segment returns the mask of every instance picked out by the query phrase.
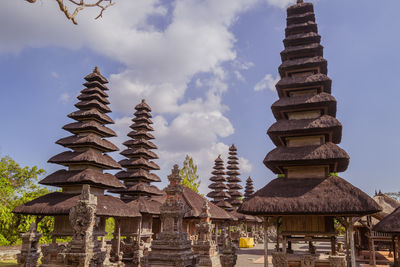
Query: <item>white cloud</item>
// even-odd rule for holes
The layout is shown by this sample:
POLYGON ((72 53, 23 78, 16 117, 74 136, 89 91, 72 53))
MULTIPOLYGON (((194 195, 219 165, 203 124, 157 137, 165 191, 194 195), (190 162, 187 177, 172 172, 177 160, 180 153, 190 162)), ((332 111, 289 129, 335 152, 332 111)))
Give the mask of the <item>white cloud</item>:
POLYGON ((71 96, 67 93, 62 93, 59 98, 59 100, 65 104, 68 103, 71 98, 71 96))
POLYGON ((51 75, 52 77, 58 79, 60 76, 57 72, 53 71, 52 70, 51 75))
POLYGON ((255 91, 261 91, 267 89, 274 91, 276 90, 275 87, 276 84, 279 80, 280 79, 278 75, 275 79, 271 74, 266 74, 264 78, 257 83, 254 88, 255 91))

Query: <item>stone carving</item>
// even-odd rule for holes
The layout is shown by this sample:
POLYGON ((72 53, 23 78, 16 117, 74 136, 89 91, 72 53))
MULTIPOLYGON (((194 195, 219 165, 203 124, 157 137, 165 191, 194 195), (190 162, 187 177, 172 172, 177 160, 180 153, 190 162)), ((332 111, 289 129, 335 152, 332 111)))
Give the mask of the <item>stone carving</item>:
POLYGON ((274 267, 288 267, 288 263, 287 256, 285 253, 281 252, 272 252, 272 263, 274 267))
POLYGON ((183 189, 180 183, 182 179, 179 173, 178 165, 174 165, 171 175, 167 176, 170 182, 168 186, 165 190, 167 194, 166 200, 160 208, 160 214, 162 230, 152 242, 151 245, 151 249, 143 262, 147 262, 147 266, 151 267, 168 266, 177 266, 182 267, 191 266, 195 266, 195 257, 191 249, 191 242, 188 238, 187 234, 182 231, 182 223, 184 214, 187 212, 187 208, 182 200, 182 195, 183 189))
POLYGON ((36 228, 37 228, 35 223, 32 223, 28 232, 24 233, 20 235, 22 242, 21 253, 17 254, 17 258, 18 266, 25 267, 35 267, 37 266, 37 262, 40 256, 39 245, 39 241, 42 235, 42 234, 38 233, 36 228))
POLYGON ((70 211, 69 217, 71 225, 74 231, 71 242, 68 244, 67 253, 65 253, 65 264, 71 266, 88 267, 99 262, 102 264, 105 259, 106 251, 102 251, 99 242, 93 235, 93 231, 97 221, 95 214, 97 206, 97 196, 90 194, 90 185, 84 185, 81 194, 80 199, 74 207, 70 211))
POLYGON ((41 260, 42 264, 46 265, 46 264, 50 265, 61 264, 64 262, 62 255, 64 255, 67 249, 65 245, 56 243, 56 239, 54 238, 52 243, 50 245, 44 246, 41 247, 42 256, 41 260))
POLYGON ((329 256, 329 260, 330 264, 331 267, 347 267, 346 256, 342 255, 344 256, 335 255, 335 256, 330 255, 332 256, 329 256))
POLYGON ((301 267, 315 267, 315 260, 316 260, 315 256, 311 255, 304 255, 303 257, 302 255, 301 262, 301 267))
POLYGON ((197 263, 200 267, 205 266, 219 267, 221 266, 219 257, 216 251, 216 245, 212 238, 212 232, 213 226, 210 221, 210 217, 211 217, 207 200, 205 200, 201 215, 200 216, 200 222, 196 226, 196 230, 198 237, 198 239, 194 241, 192 248, 194 252, 197 257, 197 263))
POLYGON ((227 231, 225 226, 222 230, 223 242, 222 255, 220 256, 221 266, 224 267, 228 267, 235 266, 237 261, 236 248, 233 246, 231 237, 229 237, 226 231, 227 231))

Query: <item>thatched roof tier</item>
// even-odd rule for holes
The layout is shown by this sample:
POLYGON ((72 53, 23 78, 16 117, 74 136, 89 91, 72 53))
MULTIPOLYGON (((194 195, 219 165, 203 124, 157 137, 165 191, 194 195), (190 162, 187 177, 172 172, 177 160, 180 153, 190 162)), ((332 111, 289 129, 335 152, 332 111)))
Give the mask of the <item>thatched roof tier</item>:
POLYGON ((77 98, 78 100, 85 101, 89 101, 94 99, 106 105, 111 103, 106 99, 106 98, 99 93, 97 92, 93 92, 89 94, 83 93, 85 94, 80 94, 77 98))
POLYGON ((155 137, 151 134, 145 131, 141 130, 142 131, 132 131, 128 133, 128 136, 134 139, 143 139, 148 140, 155 139, 155 137))
MULTIPOLYGON (((233 207, 229 202, 222 200, 216 203, 213 203, 217 206, 222 209, 227 210, 225 211, 229 211, 233 210, 233 207)), ((235 220, 237 219, 233 218, 231 219, 235 220)))
POLYGON ((336 109, 337 103, 335 98, 331 95, 327 93, 323 92, 315 95, 307 95, 287 97, 283 97, 279 99, 279 100, 272 104, 271 108, 274 115, 277 120, 283 119, 287 119, 286 114, 284 113, 302 110, 322 110, 322 114, 327 115, 334 117, 336 116, 336 109))
POLYGON ((234 204, 232 203, 236 203, 240 202, 240 203, 242 202, 241 199, 238 199, 243 196, 243 194, 239 192, 235 189, 231 189, 231 191, 229 191, 229 193, 231 197, 232 200, 232 198, 234 199, 230 202, 233 206, 234 204), (234 201, 239 201, 237 202, 234 201))
POLYGON ((119 154, 132 159, 136 158, 153 159, 158 159, 158 155, 153 152, 145 148, 137 148, 131 149, 133 148, 129 148, 124 150, 119 154))
MULTIPOLYGON (((241 182, 241 179, 240 178, 235 176, 230 176, 232 177, 228 177, 227 180, 229 183, 237 183, 241 182)), ((235 175, 239 172, 232 172, 228 174, 233 174, 235 175)))
POLYGON ((374 231, 381 232, 397 234, 400 234, 400 207, 394 211, 390 214, 385 217, 376 225, 373 228, 374 231))
POLYGON ((135 193, 135 195, 145 194, 146 195, 161 195, 165 194, 159 189, 155 186, 148 183, 138 182, 137 181, 134 185, 130 186, 127 183, 127 188, 122 188, 120 189, 108 190, 112 193, 117 193, 122 195, 124 194, 135 193))
POLYGON ((139 123, 135 123, 131 125, 130 126, 131 129, 138 131, 145 130, 150 131, 154 131, 154 128, 152 127, 147 123, 143 122, 139 123))
POLYGON ((323 56, 323 47, 321 44, 317 43, 311 43, 313 44, 308 44, 296 46, 287 47, 280 53, 282 61, 285 61, 294 58, 310 57, 323 56))
POLYGON ((286 78, 286 72, 289 71, 294 71, 300 69, 309 69, 319 68, 320 72, 318 73, 322 74, 327 75, 327 62, 323 57, 319 56, 314 56, 316 57, 311 57, 299 58, 283 61, 278 70, 282 78, 286 78))
POLYGON ((149 118, 143 117, 134 117, 132 120, 133 122, 138 123, 142 123, 153 124, 153 123, 149 118))
POLYGON ((313 13, 314 11, 313 5, 310 3, 305 2, 301 3, 298 3, 294 5, 289 6, 287 9, 287 16, 291 16, 311 12, 313 13))
POLYGON ((219 176, 214 176, 210 177, 210 179, 208 180, 215 182, 226 182, 226 178, 221 175, 217 175, 219 176))
MULTIPOLYGON (((80 194, 71 194, 59 192, 55 192, 40 197, 34 200, 17 207, 13 212, 18 214, 41 215, 47 216, 68 215, 71 208, 75 206, 80 197, 80 194)), ((127 205, 121 200, 112 196, 104 195, 97 195, 97 205, 96 214, 97 216, 114 217, 141 217, 138 207, 130 206, 127 205)))
POLYGON ((137 105, 135 107, 136 110, 145 110, 149 112, 153 111, 152 110, 150 106, 146 103, 145 99, 142 99, 141 103, 140 103, 137 105))
POLYGON ((275 123, 268 129, 267 133, 276 146, 285 145, 285 137, 301 136, 320 135, 325 135, 325 140, 328 142, 332 142, 336 144, 340 143, 342 135, 342 126, 340 122, 334 117, 326 115, 313 119, 289 120, 279 120, 275 123))
POLYGON ((210 181, 211 181, 215 182, 209 185, 208 188, 214 190, 207 194, 208 197, 213 198, 213 203, 217 203, 217 202, 226 200, 226 199, 230 198, 230 196, 226 191, 229 187, 225 184, 226 180, 225 175, 225 169, 223 160, 222 160, 220 154, 215 160, 215 161, 212 173, 214 176, 210 177, 210 181))
POLYGON ((102 96, 103 97, 108 97, 108 94, 103 91, 103 89, 97 87, 93 87, 91 88, 86 88, 80 91, 83 94, 91 95, 98 94, 102 96))
MULTIPOLYGON (((283 41, 285 47, 304 45, 314 43, 320 43, 321 39, 321 37, 318 33, 314 32, 309 32, 305 33, 301 32, 303 33, 292 34, 294 35, 288 35, 283 41)), ((295 29, 298 30, 300 29, 295 29)))
POLYGON ((160 213, 160 207, 163 203, 165 200, 164 201, 165 196, 161 197, 152 196, 151 198, 147 197, 139 196, 138 198, 127 203, 128 206, 137 207, 139 208, 140 213, 145 214, 159 215, 160 213))
POLYGON ((230 184, 229 185, 229 189, 232 190, 239 190, 244 188, 241 186, 242 185, 232 183, 230 184))
POLYGON ((148 161, 142 158, 138 158, 140 159, 126 159, 119 161, 119 164, 124 167, 127 168, 137 169, 152 170, 159 170, 160 168, 157 164, 151 161, 148 161))
POLYGON ((68 131, 74 134, 89 133, 93 133, 98 135, 102 137, 112 137, 116 136, 116 133, 112 130, 111 129, 104 126, 95 121, 86 121, 82 122, 77 122, 68 124, 63 127, 63 129, 68 131))
POLYGON ((228 171, 225 173, 229 176, 227 178, 229 190, 228 192, 231 197, 229 198, 228 202, 235 208, 237 208, 241 203, 241 199, 240 199, 242 195, 243 194, 238 191, 243 187, 237 184, 241 182, 241 179, 237 176, 240 175, 239 170, 237 153, 237 149, 233 143, 232 145, 229 149, 228 165, 227 166, 228 171))
POLYGON ((285 36, 287 37, 295 35, 300 33, 309 32, 318 33, 318 28, 316 23, 312 21, 308 21, 303 23, 295 24, 288 25, 285 30, 285 36))
POLYGON ((303 90, 308 88, 317 90, 318 93, 325 92, 331 94, 331 86, 332 82, 330 78, 323 74, 315 74, 310 76, 290 77, 286 77, 281 79, 276 85, 277 90, 280 97, 286 97, 289 95, 284 93, 286 91, 303 90))
POLYGON ((235 210, 228 213, 235 218, 236 222, 237 220, 240 221, 255 222, 259 222, 259 218, 258 220, 256 216, 254 216, 250 215, 241 213, 235 210))
POLYGON ((98 88, 104 91, 108 91, 109 90, 107 86, 97 81, 90 81, 92 82, 87 82, 83 83, 84 86, 88 88, 98 88))
POLYGON ((109 156, 93 150, 89 150, 85 151, 77 152, 70 151, 66 151, 61 153, 54 156, 47 161, 50 163, 54 163, 59 164, 64 166, 79 165, 88 165, 98 167, 104 169, 120 169, 121 167, 116 161, 109 156))
POLYGON ((379 205, 382 209, 382 211, 377 214, 374 215, 375 218, 379 220, 381 220, 388 215, 393 212, 396 208, 400 207, 400 202, 384 194, 380 193, 377 193, 373 198, 379 205))
POLYGON ((292 147, 278 147, 268 153, 264 160, 264 164, 272 171, 277 174, 281 174, 284 173, 282 166, 305 166, 326 165, 330 165, 330 172, 342 172, 346 170, 348 166, 350 158, 346 152, 335 144, 328 142, 324 144, 314 146, 292 147))
POLYGON ((145 139, 137 140, 131 139, 126 141, 122 144, 133 149, 134 148, 140 148, 153 149, 157 149, 157 147, 155 144, 148 140, 143 140, 145 139))
POLYGON ((111 112, 111 109, 106 105, 95 99, 91 99, 93 100, 81 101, 74 105, 79 109, 83 110, 87 110, 93 108, 95 108, 99 110, 104 113, 108 113, 111 112))
POLYGON ((126 171, 121 171, 119 172, 115 175, 118 179, 123 180, 130 181, 128 180, 148 181, 149 183, 152 182, 161 182, 160 178, 155 174, 149 172, 143 169, 136 169, 128 172, 126 171))
POLYGON ((254 193, 254 190, 253 181, 250 176, 249 176, 247 180, 246 181, 245 192, 244 197, 245 195, 245 199, 247 199, 251 197, 254 193))
POLYGON ((152 118, 152 115, 148 112, 150 111, 144 110, 138 110, 133 114, 138 117, 152 118))
POLYGON ((312 215, 351 216, 358 216, 376 213, 381 210, 380 206, 371 198, 365 193, 342 178, 335 176, 330 176, 326 178, 278 178, 273 180, 263 188, 259 190, 249 199, 242 204, 238 211, 246 214, 272 216, 277 215, 312 215))
MULTIPOLYGON (((207 197, 218 199, 226 199, 230 198, 229 192, 228 194, 226 191, 212 191, 207 194, 207 197)), ((221 200, 214 200, 213 203, 219 202, 221 200)))
POLYGON ((108 81, 105 77, 101 75, 99 70, 98 67, 95 67, 92 73, 88 74, 84 79, 89 82, 93 81, 97 81, 103 84, 108 83, 108 81))
POLYGON ((312 12, 305 12, 307 13, 303 13, 290 15, 287 17, 287 25, 291 25, 295 24, 304 23, 310 21, 314 21, 315 23, 315 14, 312 12))
POLYGON ((73 149, 75 148, 82 147, 90 147, 99 150, 103 152, 109 152, 118 151, 119 149, 115 145, 108 141, 109 140, 102 139, 98 136, 93 134, 83 136, 75 135, 63 138, 58 140, 56 143, 65 147, 73 149))
POLYGON ((80 184, 88 184, 96 187, 105 188, 111 188, 116 189, 120 188, 125 188, 125 186, 111 174, 99 172, 100 171, 89 169, 85 169, 83 170, 70 171, 64 170, 59 170, 49 175, 40 181, 39 183, 43 185, 54 186, 62 186, 80 184))
POLYGON ((85 110, 80 110, 73 112, 68 115, 67 116, 77 121, 94 120, 100 123, 101 124, 112 124, 115 122, 108 116, 100 112, 96 109, 92 108, 93 109, 85 110))
POLYGON ((217 183, 213 183, 208 186, 208 188, 213 189, 228 189, 228 186, 223 182, 215 182, 217 183))

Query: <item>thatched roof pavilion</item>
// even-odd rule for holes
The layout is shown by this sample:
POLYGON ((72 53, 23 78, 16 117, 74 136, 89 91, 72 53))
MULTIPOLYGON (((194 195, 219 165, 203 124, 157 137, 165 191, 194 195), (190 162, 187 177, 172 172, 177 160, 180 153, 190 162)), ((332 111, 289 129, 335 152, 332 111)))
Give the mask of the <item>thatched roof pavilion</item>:
POLYGON ((245 192, 245 196, 244 194, 245 199, 249 199, 254 193, 254 189, 252 177, 251 179, 250 175, 246 181, 245 192))
MULTIPOLYGON (((286 256, 286 243, 300 236, 308 237, 313 236, 324 237, 332 241, 332 255, 335 255, 334 238, 336 233, 333 219, 337 218, 348 228, 351 244, 352 242, 352 222, 349 217, 371 214, 381 211, 379 205, 365 193, 337 175, 347 169, 349 162, 349 155, 337 145, 341 142, 342 125, 336 118, 336 100, 331 94, 332 81, 327 75, 327 61, 323 56, 323 49, 315 18, 313 3, 298 2, 287 9, 287 26, 285 32, 284 49, 281 53, 282 63, 279 67, 280 80, 276 85, 279 99, 270 107, 277 121, 266 132, 277 147, 266 155, 263 164, 279 177, 270 182, 242 204, 238 211, 249 214, 266 216, 266 223, 273 218, 282 235, 282 250, 286 256)), ((352 264, 355 265, 354 249, 352 249, 352 264)))
POLYGON ((93 72, 85 77, 86 82, 82 85, 86 86, 78 97, 79 102, 75 105, 78 109, 67 116, 76 121, 66 125, 62 128, 73 135, 57 140, 57 144, 69 149, 50 158, 48 162, 62 165, 68 168, 53 172, 38 183, 45 185, 54 186, 62 188, 62 192, 55 192, 41 197, 17 207, 13 212, 21 214, 29 214, 41 216, 56 216, 54 235, 69 235, 73 232, 69 225, 68 216, 70 209, 77 204, 83 185, 90 185, 92 193, 97 196, 97 206, 96 215, 105 220, 105 217, 141 217, 137 207, 130 207, 118 198, 104 195, 104 190, 126 188, 114 175, 102 172, 107 169, 116 170, 122 167, 105 153, 119 150, 116 146, 104 138, 116 136, 115 132, 106 126, 115 122, 106 114, 110 112, 106 84, 107 80, 96 67, 93 72))
POLYGON ((242 200, 241 199, 243 195, 240 191, 243 187, 238 183, 242 182, 240 178, 238 176, 240 175, 239 168, 239 164, 237 154, 237 149, 233 143, 232 145, 229 149, 228 163, 227 167, 228 171, 225 173, 229 176, 227 178, 229 190, 228 192, 230 196, 229 203, 233 206, 235 210, 242 204, 242 200))

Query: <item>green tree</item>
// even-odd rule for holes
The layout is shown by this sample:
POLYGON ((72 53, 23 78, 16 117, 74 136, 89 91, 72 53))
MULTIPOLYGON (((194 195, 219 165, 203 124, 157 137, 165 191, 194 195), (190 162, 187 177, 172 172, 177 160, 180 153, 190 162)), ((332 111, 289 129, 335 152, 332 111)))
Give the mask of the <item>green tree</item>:
MULTIPOLYGON (((31 167, 22 167, 8 156, 0 158, 0 245, 12 245, 20 242, 19 233, 27 231, 31 223, 35 221, 35 216, 30 216, 20 215, 12 213, 13 209, 18 206, 50 192, 47 188, 38 186, 37 181, 39 176, 45 173, 44 169, 40 169, 35 166, 31 167)), ((48 242, 50 239, 50 235, 53 225, 53 219, 49 217, 45 217, 41 221, 38 226, 39 231, 43 233, 43 236, 41 242, 48 242)))
POLYGON ((183 163, 183 167, 180 171, 180 174, 182 178, 182 180, 181 184, 193 190, 198 193, 198 189, 200 185, 200 180, 198 175, 197 174, 197 165, 195 165, 193 160, 191 156, 186 155, 185 160, 183 163))

